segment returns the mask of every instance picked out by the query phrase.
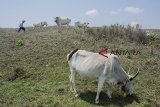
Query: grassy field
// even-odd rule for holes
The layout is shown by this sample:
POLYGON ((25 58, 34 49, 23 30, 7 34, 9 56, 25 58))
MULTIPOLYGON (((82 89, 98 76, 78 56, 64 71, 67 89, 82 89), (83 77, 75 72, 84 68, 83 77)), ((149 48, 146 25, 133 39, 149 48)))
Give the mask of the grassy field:
POLYGON ((27 28, 26 32, 17 33, 16 29, 0 29, 0 107, 94 107, 99 106, 101 107, 106 106, 117 107, 121 106, 132 107, 153 107, 160 106, 160 32, 154 41, 146 44, 139 44, 134 42, 130 42, 118 37, 116 38, 111 37, 101 38, 82 32, 84 31, 70 29, 72 30, 68 31, 64 28, 62 32, 58 32, 58 29, 54 27, 48 27, 43 29, 39 29, 27 28), (82 49, 94 52, 98 52, 106 47, 113 50, 119 49, 126 50, 130 50, 134 49, 140 52, 142 54, 134 55, 119 55, 120 62, 125 70, 128 71, 130 68, 130 74, 135 74, 139 68, 140 73, 137 77, 135 81, 134 90, 135 93, 133 97, 125 97, 124 93, 119 92, 117 88, 113 87, 111 91, 113 99, 110 101, 105 94, 106 86, 104 86, 100 98, 100 104, 96 105, 94 102, 95 96, 96 98, 97 81, 93 81, 87 80, 77 75, 76 84, 79 95, 76 99, 69 89, 69 77, 68 79, 70 73, 68 65, 66 61, 66 55, 72 50, 76 48, 82 49))

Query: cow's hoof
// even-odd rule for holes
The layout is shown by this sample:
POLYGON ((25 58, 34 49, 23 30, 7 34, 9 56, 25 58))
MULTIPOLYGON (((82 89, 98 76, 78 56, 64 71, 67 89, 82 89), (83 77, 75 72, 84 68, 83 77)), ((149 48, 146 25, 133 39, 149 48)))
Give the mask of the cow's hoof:
POLYGON ((109 92, 106 92, 107 97, 108 97, 111 101, 112 97, 109 92))
POLYGON ((77 94, 75 94, 76 99, 79 95, 77 94))
POLYGON ((98 104, 99 104, 99 100, 95 100, 95 103, 98 104))
POLYGON ((70 90, 73 94, 74 92, 72 88, 71 87, 70 90))

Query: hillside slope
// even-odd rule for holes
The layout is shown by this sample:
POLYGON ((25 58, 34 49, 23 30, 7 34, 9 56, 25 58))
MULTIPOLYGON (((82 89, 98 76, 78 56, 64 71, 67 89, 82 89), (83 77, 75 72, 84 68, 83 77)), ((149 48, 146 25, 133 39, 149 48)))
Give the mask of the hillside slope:
POLYGON ((100 102, 99 106, 110 106, 117 107, 121 106, 134 107, 154 107, 160 103, 160 40, 159 36, 156 40, 149 44, 140 44, 128 42, 120 38, 98 38, 94 36, 84 33, 80 30, 76 31, 72 29, 68 32, 64 28, 62 32, 58 32, 58 29, 54 27, 46 27, 48 28, 39 29, 27 28, 27 32, 23 33, 17 33, 15 29, 0 29, 0 106, 5 107, 23 107, 33 107, 38 106, 40 107, 45 106, 66 107, 71 106, 75 107, 97 106, 94 101, 96 94, 97 85, 97 81, 93 81, 87 80, 83 78, 78 75, 76 80, 77 89, 80 95, 79 98, 75 98, 73 94, 69 90, 69 70, 68 65, 66 59, 66 55, 72 50, 76 48, 82 49, 94 52, 98 52, 104 48, 108 48, 111 50, 135 50, 140 52, 140 54, 134 55, 119 55, 120 61, 125 70, 128 71, 130 70, 130 74, 135 74, 139 70, 140 73, 137 77, 135 82, 134 89, 135 95, 131 98, 125 97, 124 93, 119 92, 117 88, 112 87, 112 96, 113 98, 111 102, 105 94, 106 86, 104 86, 100 98, 100 102))

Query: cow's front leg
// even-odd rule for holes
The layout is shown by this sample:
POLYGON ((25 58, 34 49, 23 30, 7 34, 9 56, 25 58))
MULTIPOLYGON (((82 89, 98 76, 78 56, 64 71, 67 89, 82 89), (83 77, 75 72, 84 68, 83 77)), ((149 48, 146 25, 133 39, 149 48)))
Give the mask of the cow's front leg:
POLYGON ((103 85, 105 81, 105 78, 103 77, 99 77, 98 84, 97 93, 95 101, 96 104, 100 103, 99 102, 99 96, 102 89, 103 85))
POLYGON ((109 90, 109 84, 107 84, 107 89, 106 93, 109 99, 111 100, 112 97, 109 90))
POLYGON ((111 100, 112 97, 110 93, 109 89, 107 89, 106 93, 109 99, 111 100))

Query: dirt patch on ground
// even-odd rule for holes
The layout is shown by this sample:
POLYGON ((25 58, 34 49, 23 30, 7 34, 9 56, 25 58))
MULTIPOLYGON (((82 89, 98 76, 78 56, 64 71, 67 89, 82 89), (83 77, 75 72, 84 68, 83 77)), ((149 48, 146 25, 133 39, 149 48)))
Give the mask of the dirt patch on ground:
POLYGON ((33 74, 27 74, 27 72, 22 68, 17 68, 15 69, 14 69, 13 73, 9 74, 8 75, 7 80, 9 81, 13 81, 17 79, 24 79, 29 77, 33 74))

